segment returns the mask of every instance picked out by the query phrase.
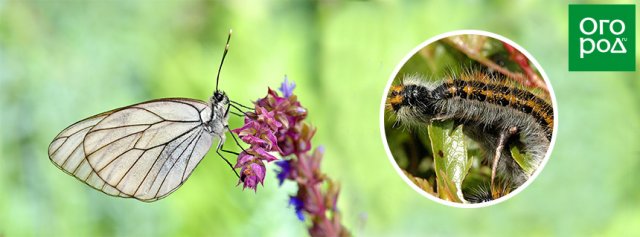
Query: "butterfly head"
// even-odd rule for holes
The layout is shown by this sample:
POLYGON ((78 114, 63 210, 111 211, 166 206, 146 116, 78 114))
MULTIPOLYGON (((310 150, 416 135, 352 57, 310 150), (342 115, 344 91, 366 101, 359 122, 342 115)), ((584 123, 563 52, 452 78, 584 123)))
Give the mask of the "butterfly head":
POLYGON ((220 90, 216 90, 211 98, 211 101, 214 103, 218 103, 227 104, 229 100, 225 92, 220 90))
POLYGON ((214 94, 210 98, 211 109, 213 110, 212 117, 213 118, 219 117, 220 118, 227 118, 228 114, 227 114, 230 101, 229 100, 225 92, 221 91, 222 90, 218 90, 214 92, 214 94))
POLYGON ((229 106, 229 100, 226 94, 222 91, 216 90, 210 98, 210 107, 212 111, 211 116, 208 122, 209 130, 212 133, 217 134, 222 136, 225 131, 225 127, 227 126, 229 106))

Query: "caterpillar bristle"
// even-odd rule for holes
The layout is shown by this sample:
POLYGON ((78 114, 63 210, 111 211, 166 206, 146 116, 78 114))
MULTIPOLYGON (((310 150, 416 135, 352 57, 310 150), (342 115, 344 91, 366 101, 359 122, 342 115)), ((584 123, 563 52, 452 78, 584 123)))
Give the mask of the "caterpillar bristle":
MULTIPOLYGON (((549 146, 554 123, 552 106, 547 92, 528 88, 506 77, 492 75, 480 70, 466 69, 458 74, 451 74, 438 81, 429 81, 416 74, 405 75, 402 79, 400 84, 392 86, 387 99, 388 109, 392 111, 403 126, 423 126, 434 120, 453 120, 459 124, 466 125, 462 128, 467 136, 481 145, 487 157, 491 157, 495 152, 498 135, 502 132, 515 128, 518 132, 512 137, 522 146, 525 153, 530 155, 530 165, 536 169, 541 161, 549 146)), ((511 156, 507 146, 502 153, 497 171, 516 187, 522 184, 528 177, 511 156)))
POLYGON ((478 185, 470 188, 469 188, 465 191, 463 193, 465 200, 466 200, 471 203, 481 203, 488 202, 494 200, 493 195, 492 196, 490 185, 487 183, 482 183, 478 185))
POLYGON ((511 186, 511 182, 506 178, 499 178, 496 183, 494 187, 491 187, 490 183, 486 182, 481 183, 478 185, 468 188, 463 191, 463 195, 466 200, 471 203, 482 203, 491 201, 496 200, 510 193, 514 189, 511 186))

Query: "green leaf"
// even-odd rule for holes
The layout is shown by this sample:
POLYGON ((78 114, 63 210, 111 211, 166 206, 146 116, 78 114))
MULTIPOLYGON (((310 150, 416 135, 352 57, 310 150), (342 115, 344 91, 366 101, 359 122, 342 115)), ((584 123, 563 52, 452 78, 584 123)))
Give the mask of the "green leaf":
POLYGON ((431 143, 434 160, 435 171, 437 175, 436 181, 438 194, 440 198, 456 202, 464 202, 464 198, 462 192, 462 183, 468 172, 471 160, 467 156, 467 147, 462 130, 462 126, 454 126, 454 121, 435 121, 427 127, 431 143))
POLYGON ((523 170, 528 176, 531 176, 534 171, 535 171, 533 166, 530 161, 531 161, 531 156, 527 154, 521 152, 519 147, 516 145, 511 145, 510 147, 510 151, 511 155, 516 162, 523 170))

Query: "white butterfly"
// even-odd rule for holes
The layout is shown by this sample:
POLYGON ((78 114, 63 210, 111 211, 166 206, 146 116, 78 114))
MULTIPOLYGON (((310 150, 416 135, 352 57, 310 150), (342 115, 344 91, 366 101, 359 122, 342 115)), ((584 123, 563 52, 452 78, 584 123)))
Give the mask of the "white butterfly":
MULTIPOLYGON (((49 158, 59 168, 96 189, 110 195, 131 198, 149 202, 163 198, 181 186, 208 151, 215 140, 216 152, 222 156, 219 152, 225 140, 225 133, 228 129, 228 115, 230 107, 238 108, 232 104, 224 92, 217 89, 220 68, 216 82, 216 90, 208 102, 185 98, 170 98, 153 100, 117 109, 99 114, 78 122, 68 127, 55 137, 49 147, 49 158)), ((228 51, 230 31, 220 67, 228 51)))

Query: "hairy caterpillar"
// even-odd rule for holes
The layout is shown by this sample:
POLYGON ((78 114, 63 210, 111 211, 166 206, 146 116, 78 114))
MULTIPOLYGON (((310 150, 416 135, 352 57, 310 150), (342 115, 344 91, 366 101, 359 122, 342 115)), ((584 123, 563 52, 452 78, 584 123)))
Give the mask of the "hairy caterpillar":
POLYGON ((387 104, 396 115, 399 122, 407 124, 421 124, 428 123, 434 120, 453 120, 458 124, 464 125, 463 132, 470 138, 478 142, 488 158, 497 157, 497 173, 509 180, 511 187, 518 187, 530 177, 512 157, 508 147, 516 145, 522 147, 522 151, 530 157, 527 161, 532 169, 536 170, 540 164, 550 144, 554 121, 553 110, 547 94, 534 92, 525 89, 506 78, 499 78, 477 71, 448 76, 442 81, 430 82, 416 75, 405 76, 401 83, 391 87, 387 100, 387 104))

